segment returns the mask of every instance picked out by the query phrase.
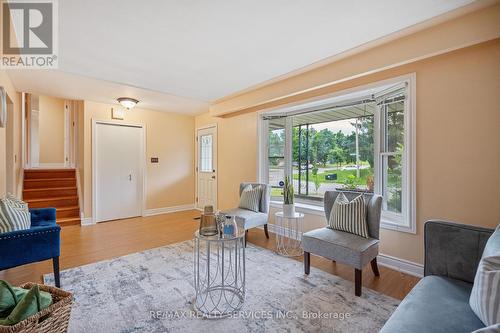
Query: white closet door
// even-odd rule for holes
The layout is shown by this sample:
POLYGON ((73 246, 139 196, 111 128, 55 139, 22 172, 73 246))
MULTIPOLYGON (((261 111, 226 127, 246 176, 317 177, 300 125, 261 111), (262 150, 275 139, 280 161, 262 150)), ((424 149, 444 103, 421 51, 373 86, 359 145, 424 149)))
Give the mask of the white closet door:
POLYGON ((142 176, 140 170, 142 158, 141 150, 142 136, 142 128, 99 123, 96 123, 94 136, 95 162, 95 218, 97 222, 119 219, 141 215, 142 197, 142 176))
POLYGON ((140 171, 140 164, 142 161, 141 154, 142 128, 121 126, 121 140, 120 144, 121 148, 120 165, 121 174, 120 177, 121 218, 133 217, 141 215, 141 197, 142 185, 140 171))

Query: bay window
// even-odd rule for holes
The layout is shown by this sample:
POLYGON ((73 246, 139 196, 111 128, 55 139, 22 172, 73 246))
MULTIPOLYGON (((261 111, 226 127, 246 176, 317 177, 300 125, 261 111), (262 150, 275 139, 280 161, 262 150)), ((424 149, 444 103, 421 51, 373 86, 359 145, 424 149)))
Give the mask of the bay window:
POLYGON ((272 204, 279 205, 282 200, 282 186, 286 176, 293 180, 297 209, 305 209, 321 212, 323 205, 323 198, 325 191, 331 190, 364 192, 380 194, 383 199, 382 227, 415 233, 414 200, 414 172, 413 168, 414 152, 414 107, 413 102, 414 74, 406 77, 383 82, 320 100, 260 114, 260 128, 259 178, 272 186, 272 204))

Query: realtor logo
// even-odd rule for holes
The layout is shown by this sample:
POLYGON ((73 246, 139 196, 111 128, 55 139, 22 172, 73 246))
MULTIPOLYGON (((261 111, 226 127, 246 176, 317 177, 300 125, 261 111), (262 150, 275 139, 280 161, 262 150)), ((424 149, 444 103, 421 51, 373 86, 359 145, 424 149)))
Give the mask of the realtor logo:
POLYGON ((28 69, 33 68, 57 68, 57 2, 54 0, 16 0, 2 3, 2 44, 0 68, 7 68, 11 69, 20 68, 28 69))

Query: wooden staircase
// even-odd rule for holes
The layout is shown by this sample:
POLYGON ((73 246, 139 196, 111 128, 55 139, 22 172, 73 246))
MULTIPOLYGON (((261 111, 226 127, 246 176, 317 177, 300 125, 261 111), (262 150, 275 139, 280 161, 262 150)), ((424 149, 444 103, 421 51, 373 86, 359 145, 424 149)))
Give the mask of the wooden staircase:
POLYGON ((24 175, 23 200, 28 203, 29 208, 33 208, 56 207, 57 223, 62 226, 73 225, 80 225, 80 213, 76 179, 76 173, 74 169, 29 169, 24 171, 24 175))

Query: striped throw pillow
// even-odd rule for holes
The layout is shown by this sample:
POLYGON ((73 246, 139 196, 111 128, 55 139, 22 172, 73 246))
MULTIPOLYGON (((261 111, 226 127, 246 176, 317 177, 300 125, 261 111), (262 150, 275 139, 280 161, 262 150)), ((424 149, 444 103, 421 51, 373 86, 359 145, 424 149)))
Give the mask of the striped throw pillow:
POLYGON ((252 211, 259 212, 261 196, 262 194, 262 190, 261 186, 252 187, 252 185, 247 185, 243 190, 241 194, 240 199, 239 208, 247 209, 252 211))
POLYGON ((28 209, 28 207, 27 203, 21 200, 15 196, 10 193, 8 193, 7 196, 7 200, 9 200, 14 207, 19 208, 28 209))
POLYGON ((486 245, 476 273, 474 282, 469 301, 470 306, 474 312, 486 326, 500 323, 500 225, 498 225, 495 231, 488 240, 486 245))
POLYGON ((10 232, 12 231, 29 229, 31 225, 31 219, 27 204, 23 202, 18 199, 5 198, 0 200, 0 233, 10 232))
POLYGON ((369 238, 368 228, 366 220, 367 211, 366 210, 366 205, 362 194, 351 201, 350 202, 343 193, 339 193, 333 205, 328 223, 329 228, 354 234, 367 238, 369 238))

